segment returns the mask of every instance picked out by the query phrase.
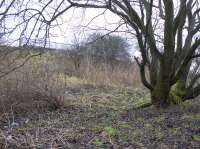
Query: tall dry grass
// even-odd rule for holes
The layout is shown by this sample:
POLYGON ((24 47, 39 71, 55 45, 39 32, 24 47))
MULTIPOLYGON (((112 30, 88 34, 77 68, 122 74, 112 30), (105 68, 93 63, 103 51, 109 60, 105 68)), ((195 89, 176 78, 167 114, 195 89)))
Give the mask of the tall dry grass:
POLYGON ((0 101, 1 103, 0 112, 6 112, 4 111, 14 110, 14 112, 26 112, 27 109, 32 111, 36 110, 40 110, 53 109, 60 108, 63 104, 65 96, 65 91, 69 88, 80 88, 86 85, 91 85, 96 87, 101 86, 117 87, 121 88, 126 87, 139 87, 141 86, 138 68, 134 63, 130 63, 124 64, 120 63, 115 65, 113 69, 111 69, 111 66, 107 64, 101 64, 95 65, 90 61, 86 60, 82 60, 79 69, 75 69, 73 61, 68 57, 57 52, 47 52, 41 56, 33 58, 21 68, 13 72, 0 80, 0 101))
POLYGON ((81 65, 80 72, 80 76, 89 84, 95 85, 98 86, 102 86, 121 87, 128 87, 132 86, 133 87, 137 87, 141 85, 140 80, 139 72, 137 66, 134 64, 129 64, 129 66, 127 68, 120 65, 116 65, 113 70, 110 68, 112 67, 107 64, 101 64, 97 66, 95 66, 90 63, 90 64, 82 66, 81 65))

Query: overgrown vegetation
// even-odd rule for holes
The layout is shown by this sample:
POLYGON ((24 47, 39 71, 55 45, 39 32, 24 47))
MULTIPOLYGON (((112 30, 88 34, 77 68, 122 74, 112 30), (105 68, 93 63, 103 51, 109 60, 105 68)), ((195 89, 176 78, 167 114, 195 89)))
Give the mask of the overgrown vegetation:
MULTIPOLYGON (((125 64, 119 62, 112 71, 109 64, 105 63, 94 64, 93 62, 87 59, 81 59, 81 63, 79 68, 77 69, 72 58, 66 52, 62 51, 56 51, 52 50, 54 51, 49 51, 41 55, 42 56, 35 57, 28 61, 22 68, 18 69, 0 80, 1 96, 1 112, 4 112, 8 110, 14 110, 20 107, 29 110, 34 110, 38 106, 39 110, 41 105, 49 106, 54 109, 60 108, 64 103, 67 96, 68 88, 71 89, 78 90, 87 85, 90 88, 102 87, 109 88, 122 88, 132 86, 139 87, 140 85, 138 76, 137 69, 133 63, 127 63, 128 67, 123 67, 125 64), (132 78, 133 73, 135 77, 132 78), (36 107, 31 107, 32 105, 36 107)), ((17 59, 19 63, 24 60, 22 56, 21 58, 17 59)), ((23 51, 26 53, 32 51, 23 51)), ((7 62, 5 59, 3 64, 7 62)))
MULTIPOLYGON (((122 33, 129 34, 132 40, 135 38, 138 44, 140 54, 139 58, 135 58, 140 69, 140 74, 143 85, 150 90, 151 96, 152 104, 158 108, 167 108, 176 103, 177 104, 181 102, 173 102, 178 98, 183 100, 181 101, 192 99, 200 95, 200 85, 198 84, 199 74, 199 55, 200 40, 199 36, 200 32, 200 9, 199 0, 182 0, 178 1, 170 0, 136 0, 132 1, 126 0, 100 0, 96 1, 90 0, 86 1, 82 0, 65 0, 57 3, 56 1, 46 1, 42 3, 37 3, 33 0, 27 1, 2 1, 0 6, 1 10, 0 17, 0 29, 4 36, 14 35, 12 33, 18 32, 18 37, 16 37, 20 42, 24 38, 24 44, 32 44, 30 38, 35 44, 38 39, 39 44, 46 45, 48 38, 51 38, 55 28, 62 30, 63 24, 67 20, 61 20, 62 17, 66 18, 64 14, 70 13, 72 9, 83 9, 83 10, 91 8, 95 12, 98 10, 102 11, 93 16, 85 27, 91 27, 90 24, 99 17, 103 15, 106 16, 110 12, 114 16, 118 16, 116 22, 110 23, 115 26, 111 29, 98 26, 95 30, 101 30, 108 31, 108 33, 122 33), (179 97, 179 93, 171 92, 174 85, 178 83, 180 80, 185 87, 177 89, 179 90, 183 89, 184 97, 179 97), (9 20, 18 20, 10 26, 9 20), (32 9, 33 5, 37 8, 32 9)), ((103 21, 109 25, 110 25, 107 21, 103 21)), ((85 13, 81 12, 80 16, 85 13)), ((79 25, 82 26, 81 22, 79 25)))
POLYGON ((58 148, 66 149, 79 148, 104 148, 108 149, 117 148, 143 148, 152 149, 157 148, 172 149, 183 148, 181 149, 192 148, 200 148, 199 135, 200 112, 199 107, 200 101, 199 100, 185 102, 179 106, 175 106, 165 111, 158 111, 152 107, 144 109, 133 109, 135 102, 142 100, 144 94, 142 90, 123 90, 81 87, 81 89, 76 88, 76 92, 74 89, 68 90, 67 98, 68 97, 65 108, 51 112, 33 112, 22 115, 14 115, 14 118, 6 113, 0 117, 0 125, 1 131, 0 140, 2 148, 58 148), (129 93, 134 93, 136 94, 129 95, 129 93), (128 100, 125 99, 131 98, 128 100))
POLYGON ((175 106, 167 110, 159 111, 153 107, 141 108, 145 105, 151 104, 150 93, 142 87, 139 81, 139 74, 134 64, 130 64, 129 69, 116 65, 112 72, 109 68, 109 65, 101 64, 93 66, 93 63, 82 61, 78 71, 74 66, 73 60, 61 52, 54 51, 50 51, 38 57, 33 58, 21 68, 6 76, 0 83, 1 91, 1 99, 0 128, 1 132, 0 137, 0 147, 3 148, 67 148, 71 149, 74 148, 136 148, 187 148, 189 147, 196 148, 200 147, 199 136, 199 125, 200 119, 199 100, 181 103, 181 106, 175 106), (134 78, 131 76, 135 73, 134 78))
MULTIPOLYGON (((200 93, 199 53, 200 47, 200 5, 199 0, 136 0, 132 1, 126 0, 81 0, 41 1, 30 0, 26 1, 4 0, 0 3, 0 43, 5 45, 0 47, 0 148, 67 148, 71 149, 75 148, 101 148, 106 149, 131 148, 157 148, 176 149, 200 148, 200 101, 198 97, 200 93), (52 32, 60 31, 60 35, 64 35, 63 31, 68 29, 65 23, 70 22, 67 18, 66 12, 71 12, 72 8, 86 9, 93 8, 97 14, 85 25, 77 23, 77 27, 83 26, 95 31, 94 27, 90 28, 91 23, 104 14, 104 21, 109 27, 97 26, 96 30, 108 31, 106 35, 95 33, 90 35, 85 41, 80 36, 81 42, 77 41, 76 34, 73 46, 66 50, 52 50, 51 42, 57 35, 52 32), (119 36, 124 35, 132 40, 137 39, 139 56, 134 58, 139 69, 135 68, 135 64, 129 55, 129 45, 126 40, 119 36), (116 18, 115 22, 105 20, 109 10, 116 18), (20 46, 18 47, 8 47, 9 43, 20 46), (147 91, 139 82, 139 77, 144 86, 149 90, 147 91)), ((83 10, 80 14, 87 14, 83 10)))

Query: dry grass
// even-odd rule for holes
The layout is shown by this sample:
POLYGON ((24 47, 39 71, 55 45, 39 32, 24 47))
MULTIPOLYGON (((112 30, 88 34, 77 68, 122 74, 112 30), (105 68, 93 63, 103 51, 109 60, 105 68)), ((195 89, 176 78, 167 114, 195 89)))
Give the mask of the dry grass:
POLYGON ((200 115, 199 107, 200 101, 198 100, 185 102, 177 107, 172 107, 164 112, 156 110, 152 107, 141 109, 136 108, 145 102, 150 102, 149 94, 141 88, 137 67, 133 64, 125 65, 124 64, 116 65, 112 71, 109 65, 101 64, 95 66, 88 61, 81 64, 79 69, 75 70, 72 61, 61 55, 47 53, 40 57, 35 57, 22 68, 12 73, 0 80, 0 108, 2 115, 0 112, 0 148, 164 148, 199 148, 199 125, 200 115), (65 108, 51 112, 48 110, 53 110, 65 106, 65 108))
POLYGON ((124 67, 120 65, 116 65, 113 71, 109 65, 104 64, 97 66, 95 66, 91 64, 88 65, 80 68, 80 76, 86 80, 88 84, 92 84, 98 86, 103 86, 122 87, 128 87, 132 86, 133 87, 137 87, 141 85, 140 80, 138 69, 136 65, 134 64, 129 64, 129 67, 124 67))
POLYGON ((77 71, 74 67, 73 61, 69 58, 59 53, 52 52, 48 52, 41 56, 31 59, 25 66, 10 74, 0 80, 1 110, 0 112, 4 112, 13 111, 17 113, 26 112, 26 110, 32 111, 37 110, 54 109, 59 108, 64 105, 66 96, 65 93, 68 87, 73 89, 82 88, 82 86, 103 87, 113 87, 117 88, 132 87, 140 87, 140 80, 136 64, 128 64, 128 66, 124 64, 119 64, 115 66, 113 70, 111 70, 109 65, 103 64, 94 65, 89 61, 82 61, 79 69, 77 71))

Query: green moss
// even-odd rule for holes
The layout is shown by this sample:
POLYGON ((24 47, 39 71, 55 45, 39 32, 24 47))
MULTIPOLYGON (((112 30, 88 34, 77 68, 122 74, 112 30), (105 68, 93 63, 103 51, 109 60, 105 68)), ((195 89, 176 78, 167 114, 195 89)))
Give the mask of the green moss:
POLYGON ((170 93, 170 99, 169 97, 170 101, 170 104, 174 105, 179 104, 183 101, 183 97, 185 96, 186 92, 185 86, 183 82, 180 80, 178 80, 176 84, 174 86, 173 85, 171 90, 170 93))
POLYGON ((182 101, 182 97, 178 96, 175 92, 171 91, 170 94, 170 104, 173 105, 180 104, 182 101))

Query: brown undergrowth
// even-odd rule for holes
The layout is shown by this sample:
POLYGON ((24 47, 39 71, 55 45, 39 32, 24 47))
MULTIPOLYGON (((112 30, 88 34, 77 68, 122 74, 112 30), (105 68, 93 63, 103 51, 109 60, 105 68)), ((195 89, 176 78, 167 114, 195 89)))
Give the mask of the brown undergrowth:
MULTIPOLYGON (((68 88, 75 90, 80 90, 86 87, 95 88, 99 87, 106 88, 124 88, 129 87, 138 88, 142 85, 139 82, 139 76, 136 65, 133 63, 129 63, 125 64, 121 62, 111 69, 111 66, 103 63, 99 64, 94 64, 88 60, 82 60, 79 68, 77 69, 74 65, 74 61, 65 55, 62 54, 62 52, 50 51, 40 56, 35 57, 30 60, 22 67, 11 73, 0 80, 0 97, 1 106, 0 111, 1 113, 10 112, 22 113, 27 111, 44 110, 54 110, 60 108, 66 104, 68 96, 66 96, 66 92, 68 92, 68 88)), ((23 58, 17 60, 19 61, 23 61, 23 58)), ((5 63, 0 63, 1 64, 6 64, 5 63)))
POLYGON ((6 148, 13 149, 17 148, 38 149, 54 148, 59 149, 94 149, 98 148, 111 149, 131 148, 129 149, 142 148, 153 149, 157 148, 162 149, 185 149, 189 148, 194 149, 200 148, 200 116, 199 99, 194 100, 182 103, 180 106, 174 106, 169 109, 160 112, 152 107, 141 109, 137 109, 142 105, 150 102, 149 93, 140 85, 138 72, 134 64, 130 64, 128 68, 117 65, 115 69, 111 70, 108 65, 103 64, 94 66, 90 63, 83 63, 78 70, 74 69, 73 62, 59 55, 47 53, 41 57, 36 57, 30 61, 23 67, 12 73, 0 80, 1 103, 0 126, 0 148, 6 148))

